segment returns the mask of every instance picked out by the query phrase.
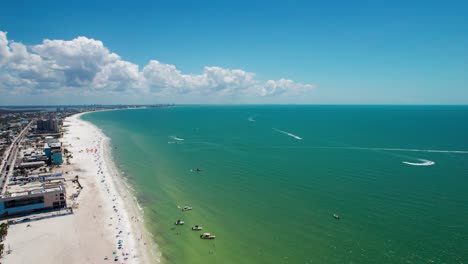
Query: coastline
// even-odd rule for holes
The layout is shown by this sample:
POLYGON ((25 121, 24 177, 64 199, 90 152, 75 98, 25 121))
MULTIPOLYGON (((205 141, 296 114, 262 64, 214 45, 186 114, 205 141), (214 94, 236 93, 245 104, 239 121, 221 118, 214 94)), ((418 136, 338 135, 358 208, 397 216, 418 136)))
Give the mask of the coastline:
MULTIPOLYGON (((153 239, 152 235, 146 228, 144 222, 144 213, 143 209, 138 202, 134 190, 125 177, 119 170, 113 158, 113 151, 110 138, 105 135, 98 127, 91 123, 82 119, 81 116, 90 112, 87 112, 76 115, 77 120, 93 128, 99 136, 100 140, 100 146, 102 150, 103 171, 104 175, 108 175, 109 183, 108 187, 111 193, 114 192, 116 194, 116 204, 122 204, 123 210, 121 216, 124 224, 123 229, 128 230, 128 237, 130 244, 130 248, 135 250, 137 257, 136 262, 126 262, 129 263, 161 263, 161 255, 153 239)), ((105 188, 100 190, 105 193, 105 188)), ((106 111, 113 111, 111 110, 103 110, 106 111)), ((100 187, 106 187, 104 185, 100 187)))
POLYGON ((63 146, 69 150, 73 156, 70 160, 70 164, 64 164, 61 169, 66 180, 67 198, 68 207, 73 207, 73 213, 65 214, 59 211, 40 215, 32 215, 29 222, 19 222, 10 226, 8 234, 5 240, 6 250, 11 249, 10 254, 5 254, 2 263, 97 263, 113 262, 118 255, 118 263, 160 263, 160 254, 151 235, 145 228, 143 213, 138 204, 132 189, 118 169, 112 158, 112 149, 109 138, 96 126, 80 118, 85 112, 68 117, 63 121, 68 127, 63 137, 63 146), (77 174, 83 187, 80 191, 73 182, 77 174), (76 198, 71 197, 74 193, 79 193, 76 198))

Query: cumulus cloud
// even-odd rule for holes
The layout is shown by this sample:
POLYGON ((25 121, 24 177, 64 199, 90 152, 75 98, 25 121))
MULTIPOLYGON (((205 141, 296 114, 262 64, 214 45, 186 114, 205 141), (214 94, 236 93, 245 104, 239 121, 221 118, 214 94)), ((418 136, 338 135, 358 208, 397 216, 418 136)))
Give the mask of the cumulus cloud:
POLYGON ((291 80, 287 79, 281 79, 277 81, 270 80, 265 83, 262 88, 260 92, 261 96, 265 96, 278 95, 288 93, 292 93, 297 94, 304 93, 313 89, 314 85, 297 83, 291 80))
POLYGON ((71 40, 44 40, 40 45, 26 46, 21 43, 8 40, 6 32, 0 31, 0 88, 12 93, 45 91, 77 92, 85 94, 100 93, 138 93, 162 96, 193 95, 206 96, 257 96, 266 97, 306 93, 311 91, 315 86, 308 84, 301 84, 288 79, 270 80, 263 82, 256 79, 254 73, 238 69, 227 69, 219 67, 204 67, 200 74, 184 74, 173 65, 162 63, 156 60, 152 60, 140 70, 139 65, 124 60, 118 55, 110 51, 101 41, 81 36, 71 40))

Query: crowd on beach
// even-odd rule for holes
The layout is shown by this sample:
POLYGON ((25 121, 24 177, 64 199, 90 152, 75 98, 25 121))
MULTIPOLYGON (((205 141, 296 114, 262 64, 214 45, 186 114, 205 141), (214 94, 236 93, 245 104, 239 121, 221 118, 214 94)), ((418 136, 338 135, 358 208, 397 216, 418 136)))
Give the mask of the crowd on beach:
MULTIPOLYGON (((102 188, 106 194, 109 209, 112 210, 112 216, 109 217, 108 222, 108 226, 115 231, 115 250, 111 252, 112 256, 115 261, 122 261, 122 263, 134 263, 129 261, 138 258, 135 240, 137 234, 132 234, 132 230, 130 222, 138 222, 140 221, 139 217, 134 215, 129 218, 123 204, 122 198, 126 198, 126 196, 122 197, 119 194, 114 183, 115 178, 111 180, 111 177, 119 177, 118 173, 115 168, 108 168, 108 163, 103 159, 105 158, 102 151, 98 151, 103 147, 104 141, 103 143, 104 138, 99 134, 92 143, 97 147, 86 148, 86 153, 92 154, 97 169, 96 174, 102 188), (110 176, 112 172, 115 176, 110 176)), ((143 240, 143 234, 139 234, 137 239, 139 241, 143 240)), ((109 256, 105 255, 103 259, 109 259, 109 256)))

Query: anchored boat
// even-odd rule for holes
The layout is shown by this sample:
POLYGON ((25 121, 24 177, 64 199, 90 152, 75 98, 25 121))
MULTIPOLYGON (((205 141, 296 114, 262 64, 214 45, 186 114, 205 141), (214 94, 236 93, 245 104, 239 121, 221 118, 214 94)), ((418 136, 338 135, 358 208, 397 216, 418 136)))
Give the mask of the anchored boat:
POLYGON ((199 231, 203 229, 201 226, 196 225, 192 227, 192 230, 195 231, 199 231))
POLYGON ((200 235, 200 238, 203 239, 215 239, 216 236, 209 233, 203 233, 204 234, 200 235))
POLYGON ((188 206, 184 206, 182 209, 182 211, 188 211, 194 209, 192 207, 188 206))

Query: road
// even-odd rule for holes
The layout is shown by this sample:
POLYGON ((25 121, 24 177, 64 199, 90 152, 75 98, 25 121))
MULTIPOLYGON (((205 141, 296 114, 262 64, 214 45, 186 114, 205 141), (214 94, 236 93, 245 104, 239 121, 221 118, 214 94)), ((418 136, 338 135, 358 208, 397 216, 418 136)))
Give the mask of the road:
POLYGON ((2 191, 1 193, 3 196, 4 192, 4 186, 7 184, 9 176, 13 173, 15 165, 17 153, 19 148, 19 144, 23 138, 26 134, 27 131, 34 121, 32 119, 29 123, 21 132, 12 143, 6 152, 5 158, 2 163, 0 170, 0 187, 2 191))

